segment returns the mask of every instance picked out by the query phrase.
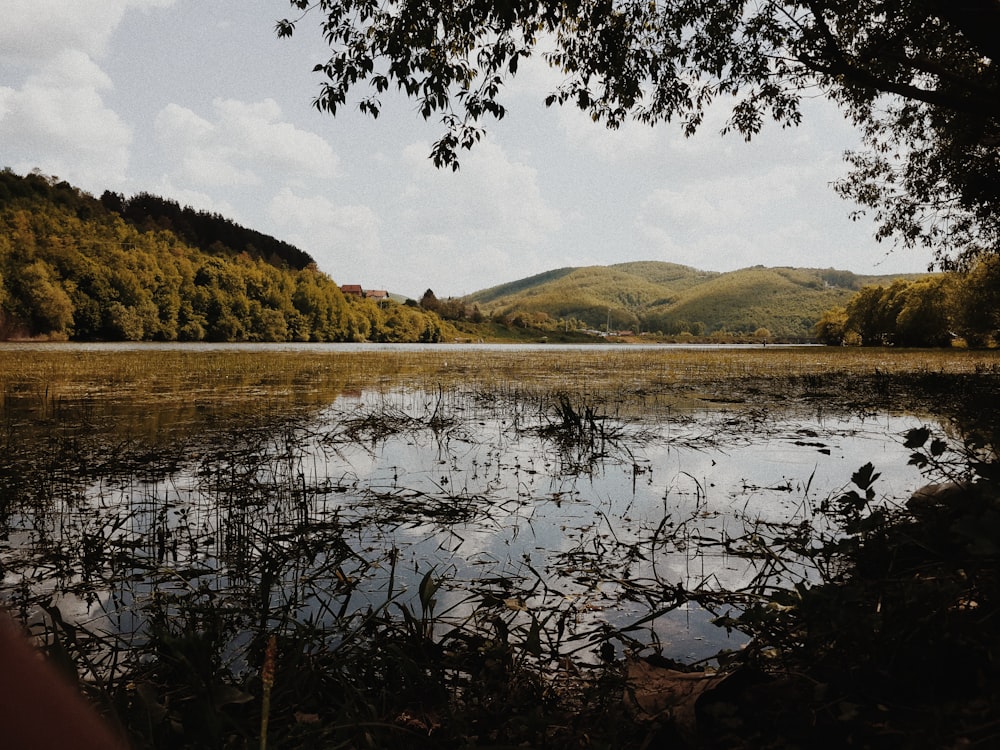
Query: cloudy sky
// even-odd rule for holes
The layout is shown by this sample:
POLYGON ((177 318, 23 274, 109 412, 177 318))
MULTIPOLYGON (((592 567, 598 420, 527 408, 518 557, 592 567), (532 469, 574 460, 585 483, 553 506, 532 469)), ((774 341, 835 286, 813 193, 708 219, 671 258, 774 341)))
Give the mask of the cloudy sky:
POLYGON ((227 217, 306 249, 335 280, 417 296, 430 287, 439 296, 461 295, 554 268, 658 259, 720 272, 758 264, 836 268, 878 274, 927 270, 928 254, 874 243, 871 223, 848 218, 853 207, 835 196, 829 184, 845 174, 842 151, 857 144, 853 130, 823 101, 809 102, 803 127, 785 130, 772 126, 751 143, 718 134, 725 113, 710 118, 700 135, 686 140, 676 128, 633 126, 609 133, 573 109, 546 109, 541 102, 559 80, 541 64, 524 66, 507 98, 509 113, 463 161, 459 173, 435 170, 428 157, 441 125, 421 120, 411 102, 386 95, 382 116, 374 121, 352 109, 332 118, 311 106, 320 82, 312 67, 326 58, 316 22, 308 16, 293 39, 276 39, 274 21, 290 15, 288 0, 4 0, 0 32, 0 163, 22 174, 36 168, 69 181, 98 196, 107 188, 129 195, 146 190, 227 217))

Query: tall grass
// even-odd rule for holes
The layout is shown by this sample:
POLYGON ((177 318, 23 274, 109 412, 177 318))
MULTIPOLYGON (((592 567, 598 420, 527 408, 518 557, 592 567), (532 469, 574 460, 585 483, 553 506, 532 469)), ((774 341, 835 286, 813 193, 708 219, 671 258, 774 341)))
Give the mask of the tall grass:
POLYGON ((571 349, 463 348, 439 346, 416 349, 356 350, 331 346, 326 350, 260 347, 255 349, 141 348, 98 350, 70 346, 35 349, 29 346, 5 345, 0 346, 0 394, 5 398, 29 396, 52 399, 91 396, 153 401, 184 391, 193 399, 243 399, 257 395, 321 400, 343 389, 390 387, 401 385, 462 385, 489 389, 509 387, 546 391, 554 389, 603 392, 655 390, 668 386, 696 387, 752 379, 818 379, 842 377, 909 377, 932 374, 990 375, 1000 372, 1000 352, 975 350, 907 350, 822 347, 710 348, 657 347, 626 349, 595 346, 571 349))
POLYGON ((730 539, 705 535, 707 483, 693 478, 697 494, 691 518, 669 515, 630 536, 614 529, 599 507, 594 524, 564 528, 564 543, 545 570, 528 557, 461 587, 441 570, 407 557, 390 534, 400 528, 443 545, 479 525, 498 534, 501 516, 519 522, 518 508, 577 501, 573 493, 534 480, 546 462, 584 486, 594 466, 621 468, 639 482, 650 468, 641 461, 640 446, 659 437, 647 420, 668 420, 678 432, 709 405, 723 403, 743 416, 690 433, 709 446, 715 429, 766 430, 768 403, 797 403, 847 409, 944 409, 948 399, 995 391, 998 360, 994 352, 923 352, 796 348, 701 350, 676 348, 557 350, 427 348, 418 351, 183 349, 94 351, 78 348, 0 348, 0 526, 9 536, 0 549, 8 604, 109 715, 128 728, 137 747, 418 747, 643 745, 649 729, 622 719, 620 649, 647 650, 648 623, 689 606, 746 606, 753 592, 728 592, 706 584, 692 591, 655 566, 668 552, 694 556, 695 547, 736 549, 730 539), (428 442, 438 460, 427 476, 370 482, 322 464, 354 449, 375 453, 391 439, 403 445, 428 442), (499 478, 513 477, 512 490, 480 490, 453 481, 454 447, 468 448, 481 421, 496 431, 475 469, 488 489, 499 478), (601 607, 640 601, 649 613, 627 629, 594 624, 601 607), (505 448, 528 435, 538 454, 507 456, 505 448))

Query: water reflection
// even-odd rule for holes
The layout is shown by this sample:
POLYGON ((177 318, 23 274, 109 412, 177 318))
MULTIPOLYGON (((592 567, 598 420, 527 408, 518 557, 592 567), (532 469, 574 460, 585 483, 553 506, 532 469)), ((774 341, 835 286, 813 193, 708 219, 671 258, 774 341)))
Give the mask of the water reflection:
POLYGON ((4 597, 28 617, 54 595, 79 618, 95 618, 124 634, 143 637, 142 604, 165 592, 202 594, 215 606, 239 612, 243 628, 269 622, 324 623, 350 612, 413 600, 427 571, 446 577, 436 610, 455 620, 468 617, 486 594, 513 609, 558 625, 565 650, 586 649, 601 628, 628 628, 637 640, 659 642, 667 655, 692 661, 741 643, 709 623, 711 615, 692 601, 675 602, 672 591, 736 591, 756 574, 750 561, 727 554, 725 540, 740 536, 755 523, 795 520, 844 486, 858 466, 872 461, 883 474, 884 491, 903 499, 922 482, 898 436, 920 423, 914 417, 787 413, 757 408, 684 411, 658 401, 638 416, 622 416, 592 403, 456 390, 393 389, 373 391, 355 388, 296 408, 204 410, 171 402, 144 408, 139 424, 89 402, 61 405, 65 412, 39 420, 9 419, 1 468, 4 597))

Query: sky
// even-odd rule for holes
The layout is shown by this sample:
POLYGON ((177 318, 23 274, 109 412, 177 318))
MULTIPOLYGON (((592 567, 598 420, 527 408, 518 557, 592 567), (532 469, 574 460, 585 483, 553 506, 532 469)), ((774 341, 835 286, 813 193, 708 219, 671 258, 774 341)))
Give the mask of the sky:
POLYGON ((4 0, 0 36, 0 166, 58 176, 93 194, 151 192, 277 237, 307 251, 335 281, 417 297, 430 287, 438 297, 459 296, 552 269, 655 259, 712 271, 728 271, 755 265, 836 268, 862 274, 926 272, 931 254, 875 242, 870 219, 851 220, 855 206, 837 196, 830 184, 847 173, 842 152, 860 145, 854 129, 824 99, 806 101, 803 125, 785 130, 772 124, 748 144, 739 136, 720 136, 726 112, 712 110, 698 135, 686 139, 677 126, 632 124, 610 132, 576 109, 543 106, 544 98, 560 81, 540 60, 521 66, 507 93, 508 117, 487 125, 486 137, 470 152, 462 152, 460 171, 436 170, 429 157, 432 144, 444 131, 438 121, 421 119, 413 102, 387 93, 377 121, 349 106, 333 117, 312 106, 322 79, 312 68, 328 58, 315 14, 305 16, 292 39, 277 39, 274 22, 293 15, 287 0, 4 0))

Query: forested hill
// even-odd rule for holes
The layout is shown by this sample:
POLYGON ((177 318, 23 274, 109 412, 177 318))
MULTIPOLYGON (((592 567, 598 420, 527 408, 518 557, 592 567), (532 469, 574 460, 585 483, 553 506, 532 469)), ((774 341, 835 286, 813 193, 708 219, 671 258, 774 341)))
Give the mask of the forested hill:
POLYGON ((435 313, 412 306, 345 297, 333 279, 317 270, 308 255, 294 247, 216 216, 181 208, 172 201, 145 195, 130 200, 105 192, 103 202, 65 182, 38 174, 20 176, 8 169, 0 171, 0 339, 28 337, 83 340, 346 341, 436 341, 450 328, 435 313))
POLYGON ((106 190, 99 201, 107 210, 117 213, 134 226, 143 231, 162 229, 172 231, 187 243, 204 251, 215 253, 245 253, 252 258, 259 258, 279 267, 285 265, 294 269, 302 269, 314 262, 308 253, 292 245, 260 232, 246 228, 216 213, 198 211, 188 206, 182 207, 175 201, 143 192, 129 198, 106 190))
POLYGON ((835 269, 767 268, 759 266, 726 273, 703 271, 681 264, 647 261, 603 266, 564 268, 477 292, 463 299, 467 304, 478 305, 484 314, 538 316, 575 321, 588 328, 620 330, 660 332, 671 336, 687 332, 699 337, 718 332, 749 335, 764 328, 773 338, 813 340, 813 326, 828 309, 844 306, 864 285, 886 283, 898 276, 865 276, 835 269))

